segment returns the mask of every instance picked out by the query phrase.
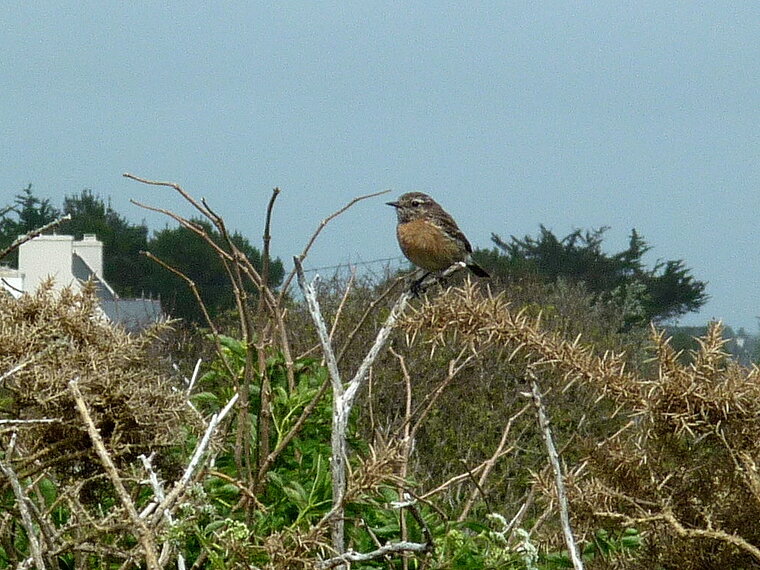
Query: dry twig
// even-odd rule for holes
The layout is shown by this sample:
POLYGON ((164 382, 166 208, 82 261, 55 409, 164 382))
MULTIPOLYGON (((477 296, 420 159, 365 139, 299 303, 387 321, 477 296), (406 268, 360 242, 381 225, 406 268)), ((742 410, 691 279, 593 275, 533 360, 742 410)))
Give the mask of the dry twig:
POLYGON ((135 529, 145 555, 145 561, 148 568, 157 570, 160 568, 156 552, 156 546, 154 542, 154 537, 136 511, 135 505, 125 487, 116 467, 104 445, 99 432, 93 421, 78 385, 78 379, 74 379, 69 382, 69 389, 75 401, 78 410, 84 422, 96 452, 111 482, 135 529))

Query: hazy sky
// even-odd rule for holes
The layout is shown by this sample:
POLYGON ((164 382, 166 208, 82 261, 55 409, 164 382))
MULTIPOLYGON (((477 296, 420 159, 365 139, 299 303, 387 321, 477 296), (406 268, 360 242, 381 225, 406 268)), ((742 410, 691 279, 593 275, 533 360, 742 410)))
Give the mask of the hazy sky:
MULTIPOLYGON (((321 219, 355 196, 383 189, 429 192, 453 214, 475 247, 489 247, 491 235, 535 235, 542 223, 562 237, 576 228, 608 227, 608 252, 624 248, 634 227, 654 246, 647 260, 684 258, 696 277, 707 281, 711 300, 700 314, 684 318, 684 324, 698 324, 714 317, 756 333, 760 304, 760 234, 760 2, 639 1, 635 2, 292 2, 270 3, 236 2, 4 2, 0 10, 0 205, 31 182, 37 194, 60 206, 63 197, 91 187, 131 220, 162 228, 167 222, 128 203, 131 198, 191 215, 191 209, 169 190, 143 186, 120 177, 123 172, 178 182, 197 197, 204 196, 229 223, 259 245, 265 207, 274 185, 282 189, 274 217, 272 250, 289 264, 321 219)), ((382 197, 360 203, 324 231, 306 265, 313 267, 397 256, 394 213, 382 197)))

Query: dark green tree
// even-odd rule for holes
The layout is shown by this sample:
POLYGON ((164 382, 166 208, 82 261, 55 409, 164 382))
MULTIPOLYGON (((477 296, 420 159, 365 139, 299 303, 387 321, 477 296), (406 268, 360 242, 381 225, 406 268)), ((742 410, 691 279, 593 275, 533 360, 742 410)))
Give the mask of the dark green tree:
MULTIPOLYGON (((172 267, 182 272, 194 281, 204 302, 212 317, 235 307, 235 298, 223 263, 205 240, 189 229, 180 228, 159 230, 149 242, 148 248, 151 253, 172 267)), ((205 323, 201 309, 185 280, 152 262, 146 276, 147 280, 146 289, 161 295, 162 306, 174 317, 201 324, 205 323)), ((262 265, 261 253, 243 236, 236 231, 231 237, 232 242, 250 259, 254 267, 260 270, 262 265)), ((285 271, 280 260, 275 258, 270 265, 270 286, 275 287, 281 283, 285 271)), ((203 228, 217 244, 226 249, 223 237, 205 220, 193 219, 192 222, 203 228)), ((249 290, 256 299, 256 289, 251 285, 249 290)))
POLYGON ((665 321, 699 309, 708 299, 705 283, 694 278, 683 260, 658 261, 653 268, 647 268, 642 258, 651 248, 636 231, 632 230, 628 248, 615 254, 604 253, 602 246, 606 227, 588 231, 577 230, 560 239, 542 225, 538 237, 527 236, 520 238, 513 236, 507 241, 492 233, 492 241, 496 246, 490 250, 481 250, 476 253, 478 260, 496 277, 511 281, 530 281, 553 283, 561 279, 584 283, 589 290, 605 300, 616 300, 630 306, 628 324, 665 321))
MULTIPOLYGON (((41 199, 33 194, 32 185, 30 184, 16 195, 12 204, 0 209, 0 249, 7 247, 19 236, 41 227, 53 221, 60 216, 60 212, 52 205, 48 199, 41 199)), ((17 265, 18 251, 13 251, 5 260, 13 265, 17 265)))
POLYGON ((127 297, 138 296, 148 291, 144 277, 149 263, 139 252, 147 249, 148 237, 148 227, 144 224, 132 224, 110 207, 104 200, 89 189, 85 189, 81 193, 65 197, 63 207, 63 212, 72 216, 71 220, 60 225, 60 231, 71 235, 80 240, 84 234, 95 234, 104 245, 104 277, 119 295, 127 297))

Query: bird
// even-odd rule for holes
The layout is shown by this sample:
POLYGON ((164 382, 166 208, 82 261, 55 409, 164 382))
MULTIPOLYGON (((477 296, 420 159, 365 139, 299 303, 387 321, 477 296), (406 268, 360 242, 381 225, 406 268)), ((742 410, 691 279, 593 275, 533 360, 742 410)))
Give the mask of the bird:
POLYGON ((462 262, 477 276, 486 278, 490 275, 475 262, 472 256, 472 246, 451 216, 430 196, 421 192, 409 192, 400 196, 397 201, 385 203, 395 208, 397 215, 397 238, 401 249, 406 258, 418 267, 427 272, 413 284, 412 289, 419 291, 420 282, 430 273, 443 271, 455 263, 462 262))

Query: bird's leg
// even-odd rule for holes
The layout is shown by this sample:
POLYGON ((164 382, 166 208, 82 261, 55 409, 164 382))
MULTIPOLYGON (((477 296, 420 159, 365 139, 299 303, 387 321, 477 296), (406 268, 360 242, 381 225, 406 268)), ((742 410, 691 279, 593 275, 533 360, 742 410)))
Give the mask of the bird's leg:
POLYGON ((415 297, 419 297, 422 292, 422 283, 424 280, 431 272, 425 272, 421 277, 413 281, 410 288, 411 293, 415 297))

